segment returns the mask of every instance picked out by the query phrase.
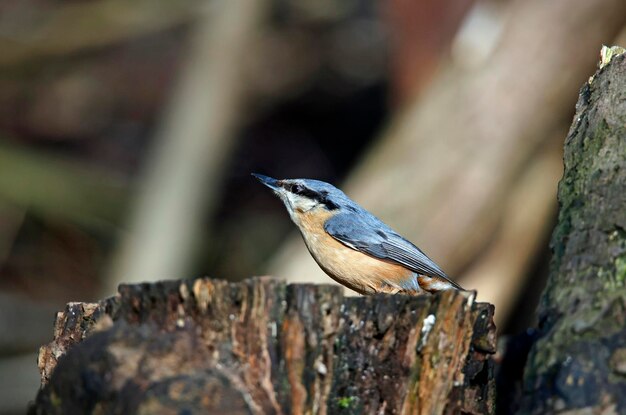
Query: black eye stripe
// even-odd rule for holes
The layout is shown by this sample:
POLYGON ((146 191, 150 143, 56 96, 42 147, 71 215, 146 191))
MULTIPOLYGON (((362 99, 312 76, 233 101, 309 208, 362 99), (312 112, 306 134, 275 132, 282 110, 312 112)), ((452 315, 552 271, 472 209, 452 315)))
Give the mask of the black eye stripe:
POLYGON ((339 206, 328 198, 328 192, 325 191, 319 192, 314 191, 300 184, 293 184, 288 187, 289 191, 295 194, 315 200, 321 204, 322 204, 329 210, 334 210, 339 208, 339 206))
POLYGON ((292 193, 313 199, 317 199, 318 198, 318 194, 310 189, 306 188, 305 186, 298 184, 294 184, 289 187, 289 189, 292 193))
POLYGON ((329 210, 334 210, 339 208, 339 207, 336 203, 332 202, 328 196, 328 192, 324 191, 323 191, 319 193, 318 192, 316 199, 322 204, 329 210))
POLYGON ((323 203, 328 210, 334 210, 339 209, 339 206, 335 203, 326 198, 325 198, 320 202, 323 203))

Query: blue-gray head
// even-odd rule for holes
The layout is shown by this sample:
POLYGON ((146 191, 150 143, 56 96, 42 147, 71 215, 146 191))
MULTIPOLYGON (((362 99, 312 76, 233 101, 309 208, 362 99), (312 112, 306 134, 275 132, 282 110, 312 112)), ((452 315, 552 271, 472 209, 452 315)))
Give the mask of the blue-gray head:
POLYGON ((340 190, 330 184, 321 181, 310 179, 285 179, 279 180, 259 174, 253 173, 252 175, 269 188, 281 199, 289 212, 291 217, 294 218, 294 214, 323 209, 329 211, 337 210, 348 205, 354 205, 354 203, 340 190))

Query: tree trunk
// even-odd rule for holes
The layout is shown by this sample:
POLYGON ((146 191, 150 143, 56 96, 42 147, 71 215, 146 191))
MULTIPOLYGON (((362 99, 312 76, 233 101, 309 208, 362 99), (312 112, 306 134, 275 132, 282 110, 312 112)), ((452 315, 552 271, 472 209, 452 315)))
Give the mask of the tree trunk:
POLYGON ((616 57, 596 74, 581 90, 574 120, 565 144, 565 172, 560 184, 558 196, 560 207, 558 224, 553 234, 552 245, 554 251, 550 277, 539 308, 540 328, 538 338, 531 349, 524 375, 525 397, 522 404, 522 412, 536 414, 572 411, 577 414, 601 414, 626 413, 626 106, 626 58, 622 55, 616 57))
POLYGON ((41 348, 39 363, 42 374, 42 388, 30 409, 31 413, 192 413, 265 414, 354 414, 359 413, 482 414, 495 412, 491 354, 495 352, 495 331, 492 305, 474 302, 475 293, 451 291, 431 296, 380 295, 369 297, 343 297, 341 287, 325 285, 287 285, 279 280, 263 277, 235 283, 206 279, 121 286, 117 296, 96 304, 71 303, 57 315, 54 341, 41 348))

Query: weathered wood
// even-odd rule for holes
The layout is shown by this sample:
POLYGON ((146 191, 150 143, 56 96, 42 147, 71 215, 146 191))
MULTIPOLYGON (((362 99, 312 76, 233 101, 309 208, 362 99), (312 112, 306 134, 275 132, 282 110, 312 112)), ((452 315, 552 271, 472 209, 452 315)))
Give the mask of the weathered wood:
POLYGON ((477 414, 494 413, 494 396, 491 355, 495 350, 495 331, 492 305, 474 302, 474 293, 453 291, 431 296, 380 295, 371 297, 343 297, 341 287, 326 285, 287 285, 280 280, 264 277, 236 283, 207 279, 121 286, 117 296, 96 304, 71 304, 57 316, 54 341, 41 349, 39 362, 42 373, 42 387, 30 413, 181 413, 284 414, 356 414, 360 413, 477 414))
POLYGON ((626 57, 622 55, 615 58, 595 75, 581 90, 574 120, 565 144, 565 172, 559 186, 558 196, 560 207, 558 224, 553 234, 552 244, 554 252, 549 279, 539 309, 540 328, 538 340, 534 344, 529 355, 524 377, 525 396, 521 412, 536 414, 552 413, 601 414, 626 413, 626 57))

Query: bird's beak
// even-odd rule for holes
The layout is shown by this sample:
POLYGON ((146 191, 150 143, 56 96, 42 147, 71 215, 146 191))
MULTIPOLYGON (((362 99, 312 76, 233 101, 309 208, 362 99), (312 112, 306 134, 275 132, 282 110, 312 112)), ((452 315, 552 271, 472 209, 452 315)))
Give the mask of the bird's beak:
POLYGON ((253 176, 262 183, 271 189, 275 191, 277 191, 281 188, 280 181, 276 179, 270 177, 255 173, 252 173, 252 177, 253 176))

